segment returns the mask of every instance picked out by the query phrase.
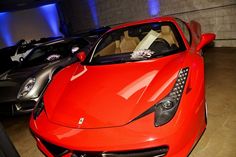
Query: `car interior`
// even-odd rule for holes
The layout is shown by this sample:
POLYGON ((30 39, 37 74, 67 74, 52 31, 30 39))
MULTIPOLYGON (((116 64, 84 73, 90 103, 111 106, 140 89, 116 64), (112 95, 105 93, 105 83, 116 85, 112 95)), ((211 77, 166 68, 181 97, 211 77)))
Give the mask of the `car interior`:
POLYGON ((132 29, 125 30, 116 34, 112 34, 103 41, 103 45, 99 48, 94 57, 99 56, 106 56, 133 52, 135 51, 149 49, 155 52, 160 52, 178 48, 179 44, 170 26, 166 25, 164 25, 156 29, 151 28, 144 30, 146 29, 139 28, 141 29, 132 29))

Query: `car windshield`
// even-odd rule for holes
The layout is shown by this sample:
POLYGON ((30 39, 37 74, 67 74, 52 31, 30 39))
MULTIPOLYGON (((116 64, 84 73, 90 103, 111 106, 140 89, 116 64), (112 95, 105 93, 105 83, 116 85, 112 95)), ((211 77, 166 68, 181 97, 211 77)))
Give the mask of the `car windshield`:
POLYGON ((159 22, 157 23, 151 23, 133 26, 127 27, 120 29, 112 31, 104 35, 104 36, 97 44, 84 63, 85 64, 107 64, 127 62, 145 60, 150 59, 155 57, 159 57, 176 53, 184 50, 185 47, 178 31, 174 24, 170 22, 159 22))
POLYGON ((60 43, 62 44, 57 44, 44 46, 40 46, 34 49, 30 53, 25 59, 23 63, 24 66, 35 66, 46 63, 54 61, 65 57, 68 56, 71 50, 69 50, 66 44, 60 43))
POLYGON ((30 53, 25 59, 22 65, 27 67, 31 66, 35 66, 51 62, 67 57, 68 57, 74 53, 72 49, 76 49, 77 50, 81 49, 87 45, 88 45, 88 42, 85 40, 81 38, 78 38, 78 39, 67 42, 60 41, 46 45, 39 46, 33 49, 30 53))

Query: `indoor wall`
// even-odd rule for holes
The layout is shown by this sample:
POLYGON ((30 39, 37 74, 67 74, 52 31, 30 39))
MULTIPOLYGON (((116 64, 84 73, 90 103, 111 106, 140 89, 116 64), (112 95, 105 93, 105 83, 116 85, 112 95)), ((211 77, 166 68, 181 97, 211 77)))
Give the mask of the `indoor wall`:
POLYGON ((69 28, 71 33, 77 33, 81 31, 108 25, 114 25, 126 22, 149 18, 151 17, 164 16, 166 15, 178 17, 186 21, 195 20, 201 23, 203 32, 212 32, 216 33, 217 37, 215 41, 215 46, 224 46, 235 47, 236 45, 236 1, 234 0, 213 0, 184 0, 186 1, 180 0, 134 0, 130 1, 124 0, 79 0, 66 0, 66 5, 64 5, 64 9, 63 13, 70 23, 68 23, 69 28))
POLYGON ((18 41, 21 39, 24 39, 28 41, 35 39, 36 40, 45 37, 57 36, 61 36, 62 35, 59 30, 59 20, 56 7, 55 4, 49 4, 51 5, 46 5, 41 7, 19 11, 12 12, 8 12, 0 13, 0 48, 13 45, 18 41))

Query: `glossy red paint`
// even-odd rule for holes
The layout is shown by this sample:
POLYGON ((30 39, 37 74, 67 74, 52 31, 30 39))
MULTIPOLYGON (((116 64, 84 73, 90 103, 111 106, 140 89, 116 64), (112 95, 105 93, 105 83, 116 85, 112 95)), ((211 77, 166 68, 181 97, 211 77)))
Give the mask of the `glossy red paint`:
POLYGON ((197 51, 200 51, 205 45, 210 43, 215 39, 216 35, 212 33, 205 33, 207 34, 202 34, 200 42, 197 47, 197 51))
MULTIPOLYGON (((65 148, 69 150, 64 156, 71 156, 72 151, 107 152, 137 150, 162 146, 169 146, 167 157, 183 157, 188 155, 193 147, 199 139, 206 127, 205 118, 205 101, 204 68, 203 58, 197 52, 197 45, 190 46, 185 39, 184 42, 187 49, 183 52, 160 58, 136 62, 130 62, 119 64, 92 66, 88 66, 77 63, 70 65, 58 73, 48 87, 43 98, 45 106, 45 109, 35 121, 32 117, 30 123, 30 127, 37 140, 38 147, 48 156, 53 156, 47 149, 41 140, 44 140, 55 145, 65 148), (189 73, 179 107, 173 119, 165 125, 157 127, 154 126, 154 114, 152 113, 142 118, 132 122, 130 121, 158 102, 170 92, 173 87, 180 69, 185 67, 189 67, 189 73)), ((138 24, 160 21, 170 21, 174 23, 180 32, 182 37, 184 36, 174 19, 170 17, 166 17, 130 23, 114 28, 111 31, 125 27, 138 24)))

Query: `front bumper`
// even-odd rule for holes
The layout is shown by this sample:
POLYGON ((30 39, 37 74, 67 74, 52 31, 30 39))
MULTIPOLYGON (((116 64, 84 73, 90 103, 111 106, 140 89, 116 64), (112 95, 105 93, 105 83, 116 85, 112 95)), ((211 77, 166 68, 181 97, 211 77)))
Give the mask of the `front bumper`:
POLYGON ((17 99, 17 95, 19 90, 21 86, 21 81, 4 80, 0 80, 0 114, 3 115, 12 115, 28 113, 32 111, 36 102, 37 102, 38 98, 37 98, 29 99, 31 98, 25 99, 17 99))
POLYGON ((0 104, 0 114, 3 115, 13 115, 24 114, 32 112, 37 101, 37 99, 34 99, 30 100, 25 100, 19 101, 21 100, 7 102, 3 103, 0 104))
POLYGON ((154 127, 153 120, 153 113, 139 120, 123 126, 110 128, 90 129, 69 128, 52 122, 48 119, 46 113, 43 111, 37 119, 36 122, 32 117, 30 121, 30 127, 35 138, 36 138, 38 147, 46 156, 51 157, 60 155, 64 157, 114 157, 112 156, 121 157, 145 157, 154 156, 158 157, 162 156, 169 157, 184 157, 188 155, 193 147, 200 137, 206 126, 204 119, 197 116, 191 119, 186 119, 182 121, 183 119, 179 117, 178 113, 174 119, 166 125, 158 127, 154 127), (153 149, 157 155, 149 154, 144 154, 152 152, 153 149))
POLYGON ((168 151, 168 146, 161 146, 153 148, 141 149, 137 150, 121 151, 106 152, 98 151, 97 152, 93 151, 72 151, 68 149, 57 146, 53 144, 47 142, 41 139, 37 138, 36 137, 37 144, 39 148, 46 156, 51 157, 49 156, 72 157, 162 157, 166 156, 166 155, 168 151))

